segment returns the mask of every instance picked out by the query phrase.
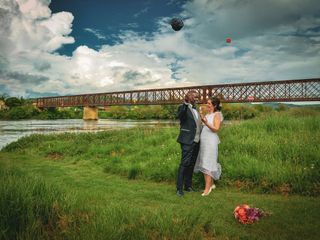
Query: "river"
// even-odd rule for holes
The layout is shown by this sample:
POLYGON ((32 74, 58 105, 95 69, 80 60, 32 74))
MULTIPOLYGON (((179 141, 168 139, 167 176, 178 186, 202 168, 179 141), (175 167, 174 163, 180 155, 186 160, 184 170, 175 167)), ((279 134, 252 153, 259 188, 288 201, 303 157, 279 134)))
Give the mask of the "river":
POLYGON ((122 129, 141 126, 146 127, 152 127, 157 126, 166 127, 170 126, 177 125, 177 122, 166 120, 116 120, 100 119, 97 121, 85 121, 81 119, 65 119, 61 120, 32 120, 10 121, 0 121, 0 150, 6 145, 17 140, 22 137, 33 134, 47 134, 51 133, 74 132, 94 132, 110 130, 117 129, 122 129))

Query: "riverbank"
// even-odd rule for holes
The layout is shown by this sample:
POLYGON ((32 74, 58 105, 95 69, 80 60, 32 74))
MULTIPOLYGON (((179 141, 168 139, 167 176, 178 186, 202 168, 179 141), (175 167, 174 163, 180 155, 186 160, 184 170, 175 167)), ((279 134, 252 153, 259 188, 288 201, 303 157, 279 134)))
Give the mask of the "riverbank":
POLYGON ((146 127, 150 127, 159 126, 163 127, 177 125, 177 121, 167 120, 118 120, 100 119, 96 121, 85 121, 81 119, 60 119, 56 120, 27 120, 5 121, 0 121, 0 150, 5 146, 10 143, 16 141, 20 138, 24 136, 28 136, 32 134, 51 134, 69 132, 73 133, 90 132, 107 131, 111 130, 124 129, 141 126, 146 127))
MULTIPOLYGON (((317 230, 320 226, 319 217, 319 152, 317 145, 320 139, 319 113, 292 111, 224 126, 220 134, 221 141, 219 158, 223 168, 223 177, 217 184, 217 189, 206 198, 201 197, 200 192, 186 194, 184 198, 178 198, 175 194, 175 176, 180 158, 180 151, 176 140, 178 128, 131 129, 85 134, 35 135, 21 139, 17 142, 11 144, 0 152, 0 194, 1 198, 0 209, 3 217, 0 225, 3 238, 11 239, 18 236, 24 239, 54 239, 227 239, 318 239, 320 236, 317 230), (272 214, 249 226, 240 225, 233 217, 233 209, 242 202, 262 209, 272 214)), ((200 191, 203 184, 202 175, 195 175, 195 184, 200 191)))

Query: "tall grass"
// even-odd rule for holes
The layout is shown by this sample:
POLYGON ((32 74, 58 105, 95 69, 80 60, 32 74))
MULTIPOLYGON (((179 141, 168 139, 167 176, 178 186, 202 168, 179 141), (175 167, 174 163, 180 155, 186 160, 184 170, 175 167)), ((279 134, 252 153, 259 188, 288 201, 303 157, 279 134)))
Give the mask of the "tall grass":
POLYGON ((105 198, 95 191, 88 196, 85 191, 78 194, 70 192, 60 186, 46 183, 42 178, 29 176, 17 169, 12 169, 8 170, 1 170, 0 175, 1 184, 0 185, 0 239, 94 239, 159 239, 168 238, 201 239, 203 230, 201 228, 187 228, 198 220, 199 213, 195 210, 185 215, 176 214, 174 211, 166 209, 154 209, 147 204, 143 207, 136 208, 134 202, 129 204, 118 200, 106 199, 105 205, 101 206, 92 204, 92 201, 97 202, 101 202, 100 198, 105 198), (84 200, 88 205, 83 204, 84 200))
POLYGON ((286 113, 278 113, 274 115, 266 115, 260 118, 244 122, 238 125, 233 125, 225 129, 221 135, 223 143, 220 149, 220 158, 225 169, 223 177, 227 182, 235 181, 243 187, 247 187, 258 186, 262 190, 266 192, 274 191, 299 193, 302 194, 319 195, 320 179, 319 166, 320 150, 317 146, 320 140, 320 121, 319 113, 312 111, 306 111, 293 109, 286 113))
POLYGON ((47 183, 42 179, 37 177, 29 176, 17 169, 0 170, 0 217, 0 239, 34 239, 34 235, 38 238, 45 239, 53 238, 53 236, 61 238, 69 235, 70 229, 75 238, 77 232, 76 225, 86 222, 84 218, 76 216, 76 212, 72 212, 72 201, 65 196, 63 191, 54 186, 47 183))
MULTIPOLYGON (((254 189, 264 192, 274 192, 295 193, 307 195, 320 195, 320 164, 319 160, 320 150, 317 146, 320 141, 320 112, 313 110, 293 109, 285 112, 275 112, 271 115, 263 115, 258 118, 224 126, 219 134, 221 139, 219 147, 219 160, 222 165, 223 173, 219 185, 232 185, 245 189, 254 189)), ((174 183, 180 159, 180 147, 176 140, 178 133, 178 126, 173 128, 131 129, 121 131, 105 132, 94 134, 69 134, 40 136, 34 135, 20 140, 7 146, 3 151, 18 151, 32 154, 57 161, 69 162, 74 164, 93 163, 102 168, 106 172, 120 175, 132 179, 145 179, 159 182, 164 181, 174 183)), ((199 187, 203 184, 202 175, 195 175, 195 182, 199 187)))

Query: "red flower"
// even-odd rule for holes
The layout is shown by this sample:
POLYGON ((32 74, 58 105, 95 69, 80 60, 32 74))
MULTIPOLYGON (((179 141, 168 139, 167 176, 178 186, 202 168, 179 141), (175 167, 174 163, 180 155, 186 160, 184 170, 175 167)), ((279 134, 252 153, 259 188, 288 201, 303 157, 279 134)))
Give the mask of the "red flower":
POLYGON ((234 209, 234 215, 235 217, 240 223, 245 224, 251 224, 255 221, 259 220, 263 215, 263 211, 262 211, 258 208, 250 208, 249 205, 243 204, 238 206, 234 209))

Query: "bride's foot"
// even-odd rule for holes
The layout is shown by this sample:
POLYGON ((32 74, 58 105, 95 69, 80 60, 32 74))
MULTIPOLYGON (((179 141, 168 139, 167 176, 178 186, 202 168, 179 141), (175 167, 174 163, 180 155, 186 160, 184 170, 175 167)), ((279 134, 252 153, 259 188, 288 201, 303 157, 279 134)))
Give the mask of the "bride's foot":
POLYGON ((205 191, 200 195, 202 196, 208 196, 210 193, 212 189, 211 186, 209 190, 210 191, 205 192, 205 191))
POLYGON ((212 190, 216 188, 216 186, 217 185, 213 184, 210 189, 212 190))

